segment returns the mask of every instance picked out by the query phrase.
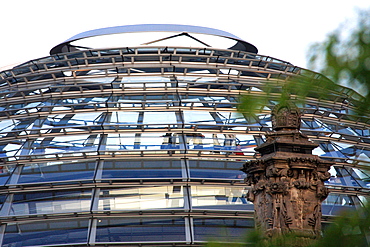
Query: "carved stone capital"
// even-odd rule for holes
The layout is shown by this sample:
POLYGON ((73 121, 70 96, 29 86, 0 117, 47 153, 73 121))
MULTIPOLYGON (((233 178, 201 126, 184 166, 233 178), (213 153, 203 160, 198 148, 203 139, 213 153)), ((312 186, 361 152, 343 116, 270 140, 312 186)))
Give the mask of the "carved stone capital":
POLYGON ((301 118, 301 114, 298 108, 293 103, 287 102, 284 105, 280 104, 274 107, 272 111, 272 126, 273 130, 277 130, 276 131, 284 129, 298 129, 300 128, 301 118))
POLYGON ((274 107, 272 114, 273 128, 275 132, 268 133, 266 143, 262 144, 255 149, 261 153, 261 158, 254 161, 250 161, 245 163, 242 170, 247 173, 246 184, 251 186, 247 199, 253 202, 255 206, 255 217, 256 227, 264 229, 267 235, 280 234, 284 232, 295 232, 299 233, 303 236, 315 237, 320 233, 321 225, 321 203, 328 195, 328 191, 323 182, 330 178, 329 170, 331 163, 320 159, 318 156, 312 155, 312 150, 318 145, 311 142, 308 137, 300 133, 299 129, 300 125, 300 114, 297 107, 291 104, 287 104, 274 107))

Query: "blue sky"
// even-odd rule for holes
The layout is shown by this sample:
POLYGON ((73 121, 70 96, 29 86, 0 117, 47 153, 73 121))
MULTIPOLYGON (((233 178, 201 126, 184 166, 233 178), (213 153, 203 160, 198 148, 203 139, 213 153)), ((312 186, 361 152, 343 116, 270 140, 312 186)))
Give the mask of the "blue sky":
POLYGON ((336 28, 347 19, 351 19, 355 12, 355 8, 370 8, 370 0, 313 0, 309 1, 275 0, 256 1, 244 0, 215 1, 203 0, 172 1, 166 0, 144 0, 129 1, 107 0, 103 1, 69 0, 60 1, 40 0, 6 0, 1 2, 0 24, 1 28, 0 69, 5 66, 23 62, 36 58, 47 56, 50 49, 57 44, 80 32, 104 27, 137 24, 160 23, 185 24, 209 27, 223 30, 232 33, 253 44, 259 49, 259 53, 288 61, 300 67, 306 67, 306 54, 308 46, 314 42, 323 40, 328 33, 336 28))

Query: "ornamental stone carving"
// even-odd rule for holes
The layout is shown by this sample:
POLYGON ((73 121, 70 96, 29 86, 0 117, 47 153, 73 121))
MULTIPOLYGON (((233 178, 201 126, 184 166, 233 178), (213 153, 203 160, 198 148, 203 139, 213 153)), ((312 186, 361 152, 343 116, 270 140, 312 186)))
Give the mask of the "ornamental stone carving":
POLYGON ((311 141, 299 131, 301 115, 298 109, 295 105, 289 103, 285 105, 277 105, 272 112, 272 127, 274 131, 266 134, 266 142, 255 149, 262 155, 259 159, 245 163, 242 169, 247 175, 245 181, 251 188, 248 194, 247 199, 253 202, 255 207, 255 221, 256 227, 264 230, 267 236, 271 236, 287 232, 294 232, 303 238, 315 238, 321 234, 321 203, 328 195, 328 190, 323 184, 330 176, 328 171, 332 163, 321 159, 317 155, 312 155, 312 150, 318 146, 311 141))

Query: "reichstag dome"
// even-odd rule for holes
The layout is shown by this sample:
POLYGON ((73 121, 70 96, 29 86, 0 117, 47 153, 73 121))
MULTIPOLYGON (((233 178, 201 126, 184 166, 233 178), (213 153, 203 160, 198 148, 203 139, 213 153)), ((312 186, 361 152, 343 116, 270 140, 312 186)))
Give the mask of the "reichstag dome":
MULTIPOLYGON (((245 162, 256 159, 255 147, 264 142, 264 133, 271 130, 271 109, 276 103, 274 97, 254 118, 243 115, 236 110, 241 95, 248 93, 257 96, 264 95, 264 84, 275 83, 278 89, 290 78, 303 78, 316 81, 326 78, 322 75, 269 56, 259 55, 255 46, 229 33, 214 29, 194 26, 150 24, 113 27, 89 31, 76 35, 51 49, 50 56, 32 60, 0 73, 0 148, 0 242, 3 247, 29 246, 199 246, 210 240, 238 242, 242 240, 247 231, 254 228, 253 204, 245 199, 249 188, 244 182, 245 174, 240 170, 245 162)), ((370 164, 370 118, 358 118, 353 114, 353 105, 361 96, 351 89, 341 87, 326 98, 311 97, 299 107, 302 113, 301 131, 320 146, 313 153, 323 159, 336 162, 330 170, 331 178, 326 182, 331 195, 322 204, 322 225, 329 224, 337 213, 344 209, 361 207, 370 191, 370 176, 363 168, 370 164)))

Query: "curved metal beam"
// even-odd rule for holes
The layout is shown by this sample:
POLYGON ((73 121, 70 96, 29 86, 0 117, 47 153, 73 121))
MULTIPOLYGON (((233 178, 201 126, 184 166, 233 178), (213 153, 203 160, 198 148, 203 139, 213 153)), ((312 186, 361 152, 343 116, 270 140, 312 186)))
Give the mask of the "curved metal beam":
POLYGON ((125 33, 152 32, 164 32, 193 33, 204 34, 222 37, 232 39, 238 42, 232 47, 230 49, 245 51, 254 53, 258 53, 258 49, 253 45, 230 33, 220 30, 211 28, 195 26, 187 25, 165 24, 141 24, 139 25, 131 25, 111 27, 104 28, 87 31, 76 35, 57 45, 50 50, 51 55, 58 53, 72 51, 68 48, 74 47, 70 45, 71 42, 87 38, 105 35, 125 33))

